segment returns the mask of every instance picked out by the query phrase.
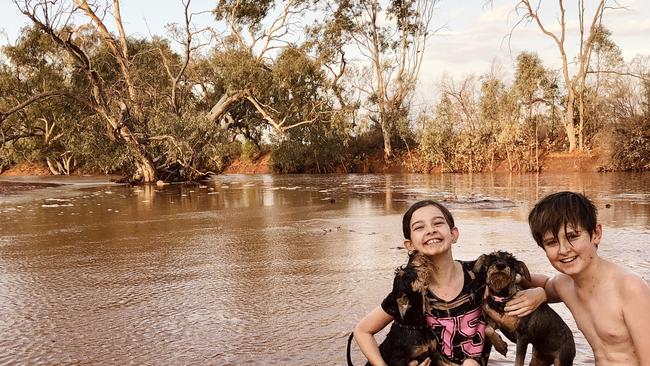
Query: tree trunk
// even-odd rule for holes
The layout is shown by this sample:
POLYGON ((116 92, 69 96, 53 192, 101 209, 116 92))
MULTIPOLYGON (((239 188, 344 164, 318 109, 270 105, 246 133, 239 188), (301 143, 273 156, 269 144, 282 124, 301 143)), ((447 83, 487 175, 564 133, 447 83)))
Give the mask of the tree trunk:
POLYGON ((569 152, 575 151, 576 147, 576 135, 574 121, 573 122, 574 116, 574 105, 573 107, 575 97, 573 93, 569 87, 569 95, 567 108, 565 118, 565 128, 569 144, 569 152))
POLYGON ((392 152, 391 137, 390 130, 388 124, 385 120, 386 116, 380 116, 380 117, 382 133, 384 145, 384 157, 385 161, 389 161, 390 160, 392 156, 392 152))
POLYGON ((242 98, 246 96, 247 92, 243 90, 236 91, 228 91, 224 93, 217 103, 213 106, 206 116, 209 121, 214 122, 218 122, 220 119, 234 103, 238 101, 242 98))
POLYGON ((141 181, 146 184, 155 183, 158 179, 158 175, 155 167, 151 158, 146 154, 140 154, 139 160, 136 164, 137 168, 137 172, 141 175, 141 181))

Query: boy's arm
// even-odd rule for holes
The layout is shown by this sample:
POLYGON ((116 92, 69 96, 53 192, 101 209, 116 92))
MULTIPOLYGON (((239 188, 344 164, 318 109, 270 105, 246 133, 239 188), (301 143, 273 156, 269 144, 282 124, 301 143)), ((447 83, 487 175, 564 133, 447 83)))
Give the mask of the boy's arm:
POLYGON ((531 281, 527 281, 526 279, 522 279, 520 283, 524 288, 540 287, 544 289, 546 296, 546 302, 551 303, 561 302, 562 301, 557 292, 556 286, 557 284, 558 278, 557 276, 551 277, 545 275, 539 274, 531 274, 531 281))
POLYGON ((372 365, 386 365, 379 351, 379 347, 374 337, 374 335, 388 325, 393 319, 393 317, 384 311, 381 306, 378 306, 363 318, 354 328, 354 338, 362 352, 370 363, 372 365))
POLYGON ((646 282, 641 278, 635 275, 627 275, 623 285, 623 314, 626 326, 631 336, 636 354, 639 360, 639 364, 645 366, 650 365, 650 339, 647 335, 650 325, 650 293, 650 288, 646 282))
POLYGON ((555 283, 556 279, 540 274, 533 274, 530 281, 521 277, 518 284, 526 289, 517 292, 512 300, 508 301, 504 309, 508 316, 524 317, 530 314, 540 306, 543 302, 557 302, 561 301, 555 289, 555 283))

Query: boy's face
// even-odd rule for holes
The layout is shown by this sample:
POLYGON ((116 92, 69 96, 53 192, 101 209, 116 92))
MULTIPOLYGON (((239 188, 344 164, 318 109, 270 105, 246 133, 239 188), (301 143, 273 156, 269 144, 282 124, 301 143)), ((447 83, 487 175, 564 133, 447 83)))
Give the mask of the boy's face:
POLYGON ((405 245, 408 250, 417 250, 426 255, 436 255, 450 250, 452 244, 457 241, 459 233, 457 228, 450 228, 442 212, 435 206, 429 205, 418 209, 413 213, 410 223, 410 228, 411 240, 405 240, 405 245))
POLYGON ((552 266, 559 271, 570 276, 582 273, 592 262, 597 255, 596 251, 602 235, 602 229, 600 224, 597 224, 591 237, 589 232, 578 225, 566 224, 566 236, 563 227, 557 234, 557 240, 550 231, 543 236, 543 247, 547 257, 552 266))

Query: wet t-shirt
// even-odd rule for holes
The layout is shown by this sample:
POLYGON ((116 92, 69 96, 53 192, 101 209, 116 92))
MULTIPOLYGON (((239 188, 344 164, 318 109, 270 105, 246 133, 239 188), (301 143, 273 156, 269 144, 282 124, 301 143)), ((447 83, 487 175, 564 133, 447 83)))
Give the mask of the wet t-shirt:
MULTIPOLYGON (((472 270, 475 261, 460 261, 464 274, 464 282, 462 290, 457 297, 450 301, 446 301, 437 297, 429 290, 426 295, 429 302, 430 313, 426 314, 427 323, 437 338, 438 344, 438 351, 450 361, 461 364, 467 358, 473 358, 483 366, 487 365, 491 346, 490 342, 486 340, 485 335, 486 323, 481 319, 483 294, 485 290, 485 272, 475 273, 472 270)), ((399 313, 395 295, 391 293, 382 301, 382 308, 390 315, 396 318, 399 313)))

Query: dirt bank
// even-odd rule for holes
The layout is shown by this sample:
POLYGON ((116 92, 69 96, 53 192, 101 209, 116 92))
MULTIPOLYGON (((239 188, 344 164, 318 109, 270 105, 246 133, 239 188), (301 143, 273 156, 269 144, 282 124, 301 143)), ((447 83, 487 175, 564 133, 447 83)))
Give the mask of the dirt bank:
MULTIPOLYGON (((602 164, 601 158, 599 154, 594 152, 556 152, 545 155, 541 160, 542 172, 554 173, 571 172, 597 172, 602 164)), ((416 156, 407 152, 398 153, 398 157, 387 163, 384 160, 381 154, 368 158, 358 172, 346 172, 349 173, 424 173, 423 169, 416 156)), ((250 162, 245 162, 237 160, 228 166, 223 173, 228 174, 252 174, 271 173, 272 171, 270 164, 270 153, 268 153, 250 162)), ((507 172, 508 168, 506 162, 501 162, 496 164, 493 171, 498 172, 507 172)), ((440 173, 440 168, 434 168, 428 173, 440 173)), ((346 173, 342 168, 337 173, 346 173)))
MULTIPOLYGON (((599 154, 594 152, 556 152, 545 155, 541 160, 542 172, 556 173, 569 172, 597 172, 602 164, 602 160, 599 154)), ((381 154, 368 157, 358 171, 352 172, 345 171, 342 167, 337 173, 421 173, 425 172, 418 160, 416 155, 408 152, 400 152, 396 158, 389 162, 385 162, 381 154)), ((265 174, 272 173, 271 164, 271 153, 265 153, 250 161, 236 160, 228 166, 222 173, 227 174, 265 174)), ((4 172, 0 176, 47 176, 52 175, 46 166, 31 164, 23 164, 15 166, 4 172)), ((495 165, 493 172, 508 172, 506 162, 501 162, 495 165)), ((433 168, 429 173, 439 173, 440 169, 433 168)))
POLYGON ((0 176, 48 176, 52 175, 51 171, 43 164, 36 164, 32 163, 30 164, 17 164, 2 172, 0 176))
POLYGON ((61 186, 60 184, 48 183, 36 183, 20 182, 16 182, 0 181, 0 194, 4 195, 15 194, 36 189, 55 187, 61 186))

